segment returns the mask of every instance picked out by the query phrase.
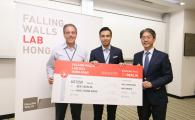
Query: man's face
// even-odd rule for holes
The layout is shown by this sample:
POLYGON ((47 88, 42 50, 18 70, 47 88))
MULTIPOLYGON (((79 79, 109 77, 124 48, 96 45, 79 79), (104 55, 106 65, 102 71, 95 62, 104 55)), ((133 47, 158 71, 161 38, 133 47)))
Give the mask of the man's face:
POLYGON ((110 31, 106 30, 104 32, 103 30, 100 34, 100 39, 103 46, 108 47, 110 44, 112 36, 111 35, 110 31))
POLYGON ((65 29, 64 33, 64 37, 66 41, 67 44, 75 44, 76 36, 77 38, 77 33, 75 28, 71 26, 67 26, 65 29))
POLYGON ((155 41, 155 38, 153 38, 152 34, 148 32, 144 32, 141 38, 141 41, 143 46, 145 50, 150 50, 152 48, 155 41))

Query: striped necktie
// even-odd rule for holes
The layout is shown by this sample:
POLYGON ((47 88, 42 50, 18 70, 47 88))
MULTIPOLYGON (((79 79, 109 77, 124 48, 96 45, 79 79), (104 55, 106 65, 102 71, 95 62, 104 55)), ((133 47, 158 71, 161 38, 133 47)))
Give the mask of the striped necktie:
POLYGON ((144 69, 144 74, 146 74, 148 69, 149 61, 149 56, 147 56, 151 53, 147 51, 145 54, 144 69))

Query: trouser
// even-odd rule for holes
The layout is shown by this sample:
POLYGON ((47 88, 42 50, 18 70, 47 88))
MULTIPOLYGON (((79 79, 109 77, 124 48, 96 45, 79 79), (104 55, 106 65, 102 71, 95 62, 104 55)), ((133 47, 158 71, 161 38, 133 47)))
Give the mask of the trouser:
MULTIPOLYGON (((68 104, 69 103, 57 103, 55 104, 56 114, 56 120, 64 120, 66 112, 66 111, 68 104)), ((72 119, 73 120, 81 120, 81 118, 80 115, 81 117, 82 104, 70 104, 72 119)))
MULTIPOLYGON (((102 120, 102 117, 104 105, 98 105, 94 104, 93 106, 94 112, 94 120, 102 120)), ((116 111, 117 107, 117 105, 107 105, 107 120, 115 120, 116 111)))

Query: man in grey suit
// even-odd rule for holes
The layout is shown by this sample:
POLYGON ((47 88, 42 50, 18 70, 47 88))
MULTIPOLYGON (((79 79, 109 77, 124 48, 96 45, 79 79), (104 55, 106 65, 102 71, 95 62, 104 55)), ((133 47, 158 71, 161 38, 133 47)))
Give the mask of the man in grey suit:
MULTIPOLYGON (((103 27, 99 32, 99 36, 102 44, 101 46, 91 51, 90 57, 90 61, 96 63, 116 64, 122 63, 124 62, 123 57, 122 50, 113 46, 110 45, 111 40, 112 36, 112 31, 107 27, 103 27)), ((94 120, 102 120, 103 109, 104 105, 99 105, 95 104, 93 105, 94 111, 94 120)), ((107 105, 107 120, 115 120, 116 111, 117 107, 117 105, 107 105)))

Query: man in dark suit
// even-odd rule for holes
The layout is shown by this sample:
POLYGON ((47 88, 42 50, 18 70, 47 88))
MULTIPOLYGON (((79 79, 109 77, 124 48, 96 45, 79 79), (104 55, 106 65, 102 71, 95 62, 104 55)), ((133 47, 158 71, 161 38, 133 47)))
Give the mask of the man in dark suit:
POLYGON ((140 36, 141 42, 144 48, 144 51, 139 52, 134 55, 133 65, 143 65, 144 67, 144 72, 143 70, 144 75, 143 84, 143 106, 138 106, 137 108, 138 112, 139 120, 149 120, 150 115, 152 114, 153 120, 165 120, 166 118, 166 114, 168 99, 165 85, 171 82, 173 78, 172 69, 168 54, 165 53, 157 50, 153 47, 153 45, 156 39, 156 35, 155 31, 149 28, 146 28, 140 32, 140 36))
MULTIPOLYGON (((123 57, 122 50, 118 48, 111 46, 110 44, 112 36, 112 31, 107 27, 103 27, 99 32, 99 36, 102 44, 101 46, 91 51, 90 57, 90 61, 96 63, 116 64, 122 63, 124 62, 123 57)), ((94 111, 94 120, 102 120, 103 109, 104 105, 95 105, 95 104, 93 105, 94 111)), ((107 105, 107 120, 115 120, 116 111, 117 107, 117 105, 107 105)))

